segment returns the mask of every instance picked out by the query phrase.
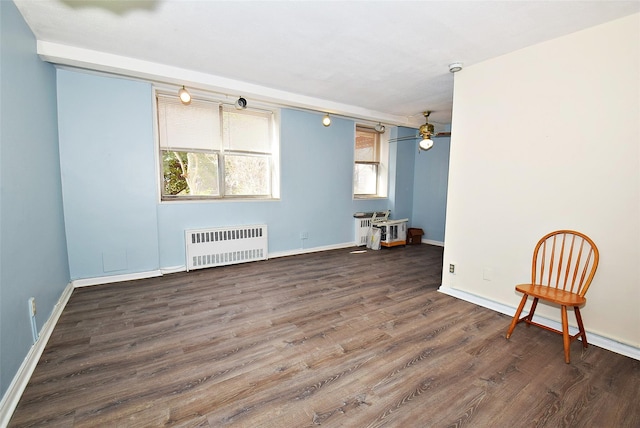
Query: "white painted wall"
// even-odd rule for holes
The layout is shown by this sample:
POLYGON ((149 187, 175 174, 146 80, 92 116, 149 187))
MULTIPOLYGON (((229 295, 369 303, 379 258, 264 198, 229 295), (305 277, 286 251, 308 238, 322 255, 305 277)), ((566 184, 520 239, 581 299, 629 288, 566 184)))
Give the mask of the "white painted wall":
MULTIPOLYGON (((582 312, 587 331, 635 347, 640 346, 640 16, 636 14, 468 67, 455 75, 454 100, 444 262, 443 291, 459 291, 515 308, 522 296, 514 291, 514 285, 530 279, 531 254, 536 241, 547 232, 563 228, 580 230, 592 238, 600 249, 600 266, 587 296, 588 301, 582 312), (449 263, 456 263, 456 275, 448 274, 449 263), (482 279, 486 268, 492 280, 482 279)), ((540 306, 536 313, 558 321, 560 310, 552 306, 540 306)))

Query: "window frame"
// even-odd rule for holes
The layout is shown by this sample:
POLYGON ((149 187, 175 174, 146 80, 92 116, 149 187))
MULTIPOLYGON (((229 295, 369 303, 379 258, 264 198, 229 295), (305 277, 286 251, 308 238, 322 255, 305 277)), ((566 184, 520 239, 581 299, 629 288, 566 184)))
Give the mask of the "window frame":
POLYGON ((156 135, 155 152, 157 157, 158 199, 160 203, 191 202, 210 202, 240 200, 254 201, 259 200, 278 200, 280 195, 279 182, 279 161, 280 143, 279 138, 280 112, 278 107, 256 102, 254 107, 247 108, 243 110, 236 110, 234 105, 225 98, 218 98, 214 95, 210 96, 192 94, 192 101, 209 102, 214 103, 218 110, 218 120, 219 140, 215 143, 220 149, 190 149, 181 147, 174 150, 178 152, 211 154, 216 155, 218 164, 217 169, 218 195, 165 195, 165 177, 163 163, 163 152, 171 149, 170 145, 163 147, 159 130, 160 126, 159 107, 159 97, 178 99, 175 91, 171 92, 160 89, 156 89, 153 94, 154 107, 155 111, 154 126, 156 135), (267 159, 269 181, 268 186, 268 194, 254 195, 238 195, 226 194, 225 155, 234 156, 253 156, 267 159), (223 124, 225 111, 235 113, 266 117, 268 121, 268 129, 270 152, 261 151, 235 150, 225 147, 223 124))
POLYGON ((362 124, 356 123, 354 129, 354 140, 353 144, 354 162, 352 182, 352 193, 354 199, 377 199, 387 197, 388 189, 388 156, 389 152, 388 139, 385 133, 379 133, 374 129, 374 125, 362 124), (376 168, 376 193, 356 193, 355 177, 357 165, 374 165, 376 168), (358 131, 375 134, 375 149, 377 160, 360 161, 356 159, 356 148, 358 131))

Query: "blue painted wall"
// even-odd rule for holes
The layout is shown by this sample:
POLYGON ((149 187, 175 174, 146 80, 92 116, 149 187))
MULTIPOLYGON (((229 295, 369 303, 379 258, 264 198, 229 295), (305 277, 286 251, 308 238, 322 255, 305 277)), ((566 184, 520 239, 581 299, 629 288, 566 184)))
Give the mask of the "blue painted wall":
POLYGON ((147 83, 70 71, 59 70, 57 78, 60 152, 65 220, 71 279, 100 277, 159 270, 158 229, 156 206, 157 187, 153 125, 153 95, 151 85, 147 83))
MULTIPOLYGON (((164 269, 179 269, 185 265, 184 230, 193 228, 262 223, 269 225, 269 252, 273 254, 348 244, 354 241, 353 212, 387 209, 391 204, 388 198, 373 200, 354 200, 352 195, 354 120, 334 117, 329 128, 322 127, 320 113, 283 109, 280 116, 280 139, 281 199, 271 201, 159 202, 153 119, 153 93, 151 84, 67 70, 58 70, 58 99, 62 176, 70 271, 72 279, 91 278, 164 269), (300 239, 302 231, 309 239, 300 239)), ((413 166, 413 157, 401 152, 396 158, 405 187, 407 180, 407 169, 413 166)), ((410 206, 406 199, 400 205, 409 213, 410 206)), ((389 174, 397 175, 394 164, 389 174)))
POLYGON ((428 151, 419 153, 415 157, 413 200, 413 209, 412 226, 424 229, 423 239, 444 244, 449 162, 450 138, 445 138, 435 138, 433 147, 428 151))
MULTIPOLYGON (((394 218, 399 219, 408 218, 410 227, 412 226, 413 220, 414 174, 414 159, 417 148, 417 141, 411 140, 391 143, 390 153, 393 154, 391 165, 396 166, 394 171, 392 171, 394 177, 393 186, 391 186, 392 193, 390 201, 393 205, 390 207, 394 218)), ((397 131, 397 138, 401 138, 416 135, 416 130, 411 128, 399 127, 397 131)))
POLYGON ((0 107, 0 371, 0 395, 4 394, 32 345, 32 339, 27 302, 30 297, 35 297, 37 308, 36 321, 38 331, 50 316, 69 279, 63 216, 58 148, 55 71, 54 67, 41 61, 36 54, 36 40, 12 1, 0 1, 0 107))

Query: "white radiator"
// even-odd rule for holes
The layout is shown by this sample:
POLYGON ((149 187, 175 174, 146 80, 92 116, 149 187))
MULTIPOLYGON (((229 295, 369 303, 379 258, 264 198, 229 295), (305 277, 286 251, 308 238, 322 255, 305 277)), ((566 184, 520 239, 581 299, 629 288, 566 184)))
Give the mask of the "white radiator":
POLYGON ((192 230, 185 231, 186 253, 186 271, 190 270, 262 260, 266 260, 268 255, 267 225, 248 225, 246 226, 237 226, 192 230))
POLYGON ((381 229, 381 246, 390 247, 401 245, 406 245, 406 236, 408 219, 402 219, 400 220, 390 220, 378 223, 374 223, 374 227, 381 229))
POLYGON ((355 240, 356 246, 362 246, 367 244, 367 235, 371 225, 371 218, 355 218, 355 240))
MULTIPOLYGON (((355 242, 356 246, 362 246, 367 244, 367 238, 368 232, 371 226, 372 220, 376 223, 377 222, 386 221, 390 214, 390 210, 380 212, 375 212, 375 218, 371 212, 369 216, 363 217, 360 216, 355 218, 355 242)), ((363 215, 366 213, 358 213, 363 215)))

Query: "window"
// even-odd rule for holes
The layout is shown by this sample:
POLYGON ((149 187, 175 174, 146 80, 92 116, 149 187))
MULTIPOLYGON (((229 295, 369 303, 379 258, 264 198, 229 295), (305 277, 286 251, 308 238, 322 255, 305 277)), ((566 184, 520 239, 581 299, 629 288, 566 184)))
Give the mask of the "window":
POLYGON ((161 200, 240 198, 274 198, 275 194, 277 152, 274 134, 274 112, 254 109, 237 110, 232 106, 195 99, 187 106, 181 104, 177 97, 157 94, 158 126, 161 168, 161 200))
POLYGON ((380 138, 380 134, 373 129, 356 125, 355 142, 354 188, 354 196, 359 197, 365 197, 380 196, 380 188, 381 180, 379 179, 381 170, 380 155, 381 149, 380 138))

